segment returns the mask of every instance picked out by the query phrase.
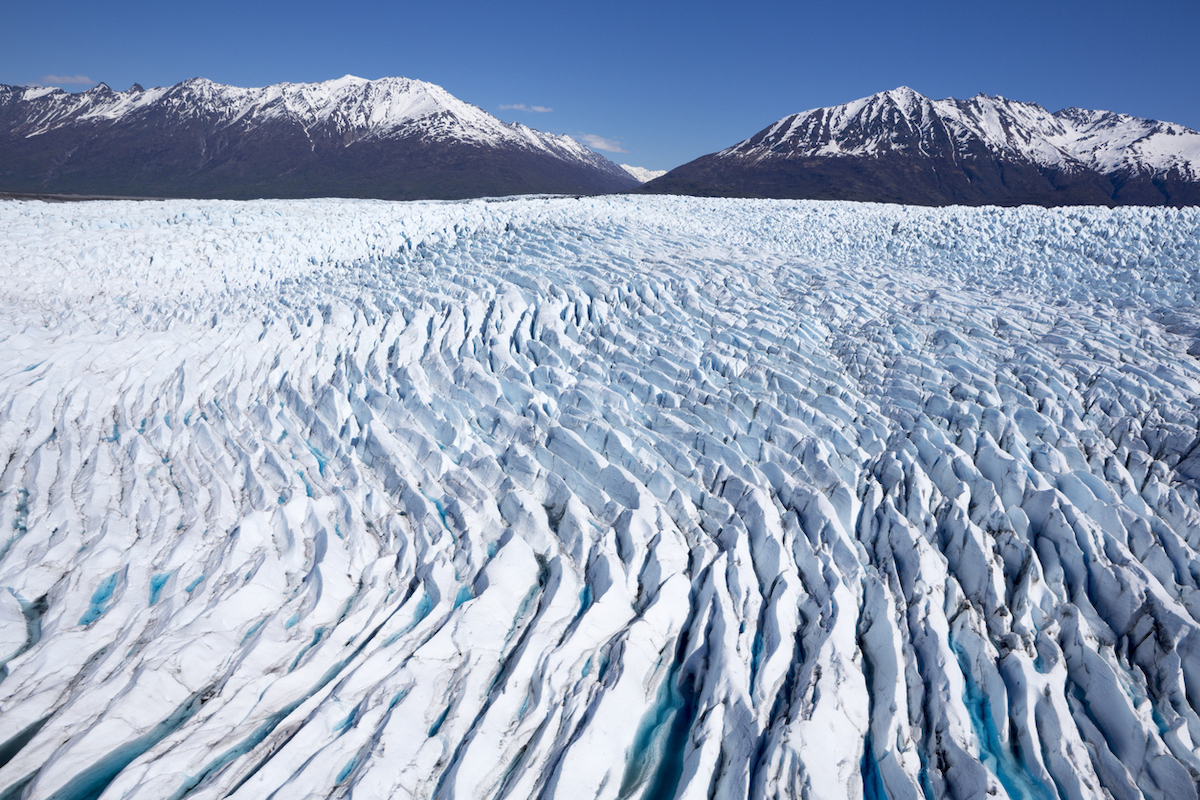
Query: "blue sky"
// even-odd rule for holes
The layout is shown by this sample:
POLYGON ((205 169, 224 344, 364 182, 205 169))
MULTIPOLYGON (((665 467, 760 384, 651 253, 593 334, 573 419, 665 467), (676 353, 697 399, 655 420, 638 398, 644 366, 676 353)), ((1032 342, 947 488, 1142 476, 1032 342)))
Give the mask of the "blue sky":
POLYGON ((326 80, 350 74, 367 78, 400 75, 432 82, 500 117, 625 151, 606 151, 614 161, 666 169, 742 140, 785 115, 906 85, 934 98, 995 94, 1039 103, 1051 110, 1067 106, 1113 110, 1200 127, 1200 1, 1152 0, 1146 2, 1022 0, 991 4, 936 1, 916 4, 854 0, 840 2, 668 3, 629 0, 577 3, 536 0, 412 2, 216 2, 189 4, 118 0, 101 4, 71 0, 40 7, 27 0, 9 5, 0 34, 0 84, 49 83, 74 91, 100 80, 121 91, 136 81, 149 88, 199 76, 239 86, 326 80))

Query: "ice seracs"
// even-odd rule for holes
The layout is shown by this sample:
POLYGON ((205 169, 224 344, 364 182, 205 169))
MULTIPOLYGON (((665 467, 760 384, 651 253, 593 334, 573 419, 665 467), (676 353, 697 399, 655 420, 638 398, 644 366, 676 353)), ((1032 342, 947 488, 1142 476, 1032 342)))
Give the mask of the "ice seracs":
POLYGON ((1195 798, 1200 737, 1199 410, 1200 212, 1195 209, 981 209, 628 196, 404 204, 364 201, 0 204, 0 790, 8 798, 250 798, 308 796, 511 798, 1006 798, 1195 798))

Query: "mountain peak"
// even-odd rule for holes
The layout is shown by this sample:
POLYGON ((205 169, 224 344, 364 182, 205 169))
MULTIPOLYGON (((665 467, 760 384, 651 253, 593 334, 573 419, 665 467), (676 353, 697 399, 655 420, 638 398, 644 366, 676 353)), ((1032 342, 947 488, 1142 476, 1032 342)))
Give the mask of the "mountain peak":
POLYGON ((352 85, 360 85, 372 82, 366 79, 349 74, 346 74, 340 78, 324 82, 327 85, 341 86, 352 85))
POLYGON ((1096 203, 1178 204, 1200 200, 1200 134, 1181 126, 1115 114, 1072 109, 1052 114, 1040 105, 980 93, 968 100, 932 100, 905 85, 844 104, 802 112, 788 116, 740 143, 686 165, 649 184, 649 191, 679 191, 758 196, 868 200, 930 204, 963 203, 1096 203), (724 185, 709 188, 710 175, 720 175, 724 185), (703 178, 692 171, 703 168, 708 173, 703 178))
POLYGON ((176 179, 157 178, 153 168, 142 170, 154 184, 133 190, 114 185, 111 178, 63 185, 61 191, 97 194, 236 196, 226 187, 248 181, 254 196, 270 196, 287 185, 287 195, 342 194, 393 197, 447 197, 534 192, 596 193, 631 188, 637 184, 626 171, 571 139, 504 122, 433 84, 403 77, 372 79, 346 75, 317 83, 280 83, 258 88, 234 87, 197 76, 170 87, 145 90, 139 85, 119 94, 103 84, 81 94, 11 89, 0 133, 30 144, 32 163, 51 158, 40 167, 30 167, 30 185, 49 192, 61 176, 86 175, 107 159, 130 160, 116 140, 142 141, 146 150, 178 150, 166 168, 176 179), (46 136, 60 143, 67 168, 60 170, 51 156, 46 136), (203 177, 205 195, 185 188, 203 177), (389 160, 410 165, 400 174, 389 160), (312 165, 313 177, 303 178, 305 163, 312 165), (390 172, 384 187, 378 174, 390 172), (257 168, 265 171, 256 178, 248 177, 257 168))
POLYGON ((893 89, 878 93, 876 96, 883 96, 898 102, 910 102, 930 99, 921 94, 910 87, 903 85, 893 89))
MULTIPOLYGON (((1103 112, 1069 109, 1052 114, 1036 103, 1010 100, 1002 96, 979 93, 966 102, 952 99, 934 101, 905 85, 838 106, 810 110, 789 117, 760 134, 721 152, 742 157, 771 157, 864 156, 897 149, 924 152, 949 144, 960 157, 976 149, 1004 152, 1008 157, 1043 167, 1072 168, 1088 163, 1096 148, 1094 142, 1082 146, 1079 141, 1096 135, 1099 119, 1111 127, 1119 123, 1140 128, 1149 135, 1157 124, 1176 128, 1172 134, 1197 133, 1178 126, 1103 112), (904 119, 896 119, 880 111, 880 102, 901 110, 904 119), (809 124, 810 120, 822 120, 821 126, 809 124)), ((1161 159, 1143 158, 1140 164, 1146 169, 1162 171, 1178 164, 1179 151, 1163 152, 1161 159)))

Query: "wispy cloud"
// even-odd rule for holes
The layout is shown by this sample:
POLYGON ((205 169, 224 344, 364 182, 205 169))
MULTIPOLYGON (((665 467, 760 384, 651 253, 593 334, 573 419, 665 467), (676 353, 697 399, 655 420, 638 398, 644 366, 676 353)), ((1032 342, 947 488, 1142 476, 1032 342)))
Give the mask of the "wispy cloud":
POLYGON ((629 152, 623 148, 620 142, 593 134, 582 134, 578 137, 583 143, 592 149, 615 153, 625 153, 629 152))
POLYGON ((549 113, 554 110, 549 107, 538 105, 529 105, 523 104, 502 104, 498 107, 502 110, 513 110, 537 113, 549 113))
POLYGON ((84 75, 57 75, 51 74, 42 77, 39 81, 40 84, 49 86, 64 85, 85 85, 96 84, 98 82, 84 75))

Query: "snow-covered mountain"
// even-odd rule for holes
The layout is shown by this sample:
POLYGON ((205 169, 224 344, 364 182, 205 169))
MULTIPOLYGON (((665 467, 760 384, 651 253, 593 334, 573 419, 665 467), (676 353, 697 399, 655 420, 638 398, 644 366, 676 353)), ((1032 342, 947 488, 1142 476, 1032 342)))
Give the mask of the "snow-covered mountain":
POLYGON ((254 800, 284 798, 705 800, 709 798, 1195 800, 1200 767, 1200 374, 1200 209, 986 209, 634 196, 404 204, 349 201, 0 202, 0 795, 9 800, 254 800))
POLYGON ((788 116, 741 143, 678 168, 646 189, 703 194, 854 199, 931 204, 1150 204, 1186 205, 1200 203, 1200 134, 1183 126, 1108 112, 1071 109, 1050 113, 1039 105, 980 95, 968 100, 932 100, 903 86, 840 106, 816 109, 788 116))
POLYGON ((653 170, 637 166, 622 164, 620 166, 641 183, 644 183, 666 174, 667 170, 653 170))
POLYGON ((369 80, 349 76, 313 84, 280 84, 263 88, 238 88, 198 78, 170 87, 115 92, 104 84, 75 95, 58 89, 0 86, 0 143, 6 155, 0 170, 0 191, 219 197, 343 195, 386 198, 455 197, 525 193, 592 193, 622 190, 635 184, 624 170, 571 138, 543 133, 517 123, 505 123, 430 83, 402 78, 369 80))

